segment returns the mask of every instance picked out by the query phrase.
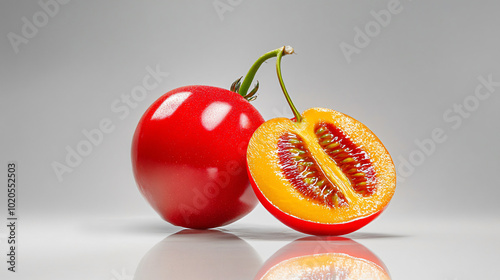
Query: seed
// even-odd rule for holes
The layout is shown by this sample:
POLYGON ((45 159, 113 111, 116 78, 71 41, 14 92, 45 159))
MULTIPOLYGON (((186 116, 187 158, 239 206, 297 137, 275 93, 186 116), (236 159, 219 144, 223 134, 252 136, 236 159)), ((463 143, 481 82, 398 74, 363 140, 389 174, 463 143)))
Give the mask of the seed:
POLYGON ((304 182, 308 185, 312 185, 314 183, 315 179, 315 178, 308 177, 304 179, 304 182))
POLYGON ((338 202, 339 198, 336 192, 332 197, 331 199, 334 205, 337 206, 338 206, 338 202))
POLYGON ((324 134, 320 136, 319 135, 319 139, 329 138, 333 138, 334 137, 331 133, 327 133, 325 134, 324 134))
POLYGON ((354 177, 364 177, 365 175, 365 173, 361 172, 359 172, 352 175, 354 177))
POLYGON ((342 163, 349 163, 354 161, 354 159, 350 157, 347 158, 343 160, 342 159, 342 163))
POLYGON ((333 142, 335 143, 332 143, 327 146, 326 145, 326 149, 332 149, 337 147, 341 145, 337 142, 333 142))
POLYGON ((320 145, 323 146, 329 145, 332 141, 330 140, 332 139, 328 139, 322 142, 320 142, 320 145))
POLYGON ((299 161, 298 164, 300 166, 311 166, 315 163, 307 161, 303 160, 304 161, 299 161))
POLYGON ((322 187, 325 183, 325 180, 321 180, 316 183, 316 184, 318 187, 322 187))
POLYGON ((362 182, 355 185, 361 187, 367 186, 366 185, 367 183, 366 182, 362 182))
POLYGON ((292 144, 298 144, 303 143, 301 141, 295 138, 296 139, 291 139, 288 141, 292 144))
POLYGON ((296 148, 292 148, 291 150, 290 148, 290 152, 301 155, 307 153, 304 151, 296 148))
POLYGON ((319 134, 323 134, 326 130, 324 127, 320 127, 320 128, 316 130, 316 134, 319 135, 319 134))

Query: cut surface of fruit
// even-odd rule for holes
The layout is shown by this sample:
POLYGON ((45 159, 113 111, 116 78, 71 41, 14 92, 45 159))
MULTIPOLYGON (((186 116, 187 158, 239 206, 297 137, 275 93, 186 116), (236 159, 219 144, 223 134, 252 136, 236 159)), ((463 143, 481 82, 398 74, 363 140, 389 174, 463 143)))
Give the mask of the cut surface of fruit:
POLYGON ((264 206, 276 216, 286 216, 309 222, 323 224, 338 224, 347 223, 377 215, 384 209, 392 197, 395 189, 395 170, 391 157, 379 139, 362 123, 342 113, 330 109, 314 108, 303 112, 301 121, 297 122, 284 118, 271 119, 259 127, 250 140, 247 153, 248 171, 252 179, 253 187, 264 206))

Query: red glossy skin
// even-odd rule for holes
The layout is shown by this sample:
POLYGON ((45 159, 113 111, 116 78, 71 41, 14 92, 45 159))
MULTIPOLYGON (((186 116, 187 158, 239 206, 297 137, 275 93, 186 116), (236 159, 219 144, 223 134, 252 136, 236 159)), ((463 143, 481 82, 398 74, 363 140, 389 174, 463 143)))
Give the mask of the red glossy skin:
MULTIPOLYGON (((327 224, 309 221, 298 218, 282 211, 271 203, 263 194, 251 176, 250 177, 250 181, 254 191, 262 205, 274 216, 283 223, 291 228, 306 234, 315 235, 343 235, 351 233, 363 227, 380 215, 387 206, 383 209, 368 216, 348 222, 333 224, 327 224)), ((247 171, 249 175, 250 172, 247 165, 247 171)))
POLYGON ((175 89, 167 93, 154 102, 141 118, 134 135, 132 145, 132 163, 134 174, 139 190, 155 210, 167 221, 178 226, 200 229, 211 228, 225 225, 235 221, 247 214, 256 206, 257 200, 251 188, 246 170, 246 151, 249 140, 253 133, 264 120, 257 110, 239 94, 224 89, 207 86, 188 86, 175 89))

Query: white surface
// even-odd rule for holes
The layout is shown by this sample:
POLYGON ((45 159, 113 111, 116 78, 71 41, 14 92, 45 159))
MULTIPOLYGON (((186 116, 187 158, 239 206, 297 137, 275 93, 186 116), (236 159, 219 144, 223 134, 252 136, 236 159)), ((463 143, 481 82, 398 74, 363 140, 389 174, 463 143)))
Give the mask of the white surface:
MULTIPOLYGON (((158 218, 152 217, 111 218, 50 219, 20 220, 18 263, 18 273, 14 275, 2 269, 2 279, 113 279, 117 280, 128 279, 197 279, 201 275, 206 279, 252 279, 262 263, 278 250, 296 239, 306 236, 279 225, 262 226, 238 222, 218 230, 230 234, 206 241, 206 235, 179 237, 173 239, 169 236, 183 229, 171 226, 158 218), (169 260, 170 266, 150 271, 149 278, 133 277, 144 258, 150 266, 155 267, 154 261, 169 260), (151 256, 150 250, 164 240, 173 240, 175 245, 151 256), (225 266, 213 264, 214 260, 225 262, 225 266), (185 271, 180 277, 177 271, 185 271)), ((445 221, 432 219, 424 220, 411 219, 398 221, 392 221, 381 217, 365 228, 355 233, 345 236, 365 246, 381 259, 388 269, 393 279, 432 279, 441 280, 496 279, 500 273, 498 262, 500 258, 500 224, 498 220, 470 220, 466 219, 445 221)))

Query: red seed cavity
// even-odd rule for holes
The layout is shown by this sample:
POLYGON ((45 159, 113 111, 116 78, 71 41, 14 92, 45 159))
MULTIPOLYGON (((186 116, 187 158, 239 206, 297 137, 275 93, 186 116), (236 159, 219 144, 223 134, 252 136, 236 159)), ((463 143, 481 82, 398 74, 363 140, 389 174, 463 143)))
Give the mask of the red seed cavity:
POLYGON ((332 208, 337 207, 344 207, 349 205, 340 189, 326 177, 323 171, 310 152, 304 144, 303 140, 299 135, 292 133, 286 133, 279 138, 278 143, 278 148, 279 162, 282 171, 286 179, 291 182, 292 186, 305 197, 313 201, 332 208))
POLYGON ((315 132, 318 142, 323 149, 343 172, 349 180, 354 191, 363 196, 372 196, 376 191, 376 175, 368 154, 349 139, 340 129, 329 123, 319 123, 315 128, 315 132))
MULTIPOLYGON (((302 137, 295 133, 287 132, 280 137, 278 141, 278 149, 279 163, 282 171, 285 177, 297 191, 301 193, 304 197, 320 204, 325 205, 331 208, 342 207, 347 207, 349 204, 344 194, 336 182, 331 181, 325 174, 320 165, 305 144, 302 137)), ((353 143, 349 137, 341 130, 332 124, 326 123, 318 123, 315 128, 315 133, 318 143, 326 153, 345 175, 349 181, 350 185, 354 192, 363 197, 367 197, 373 195, 376 191, 376 174, 368 154, 360 147, 353 143)))

